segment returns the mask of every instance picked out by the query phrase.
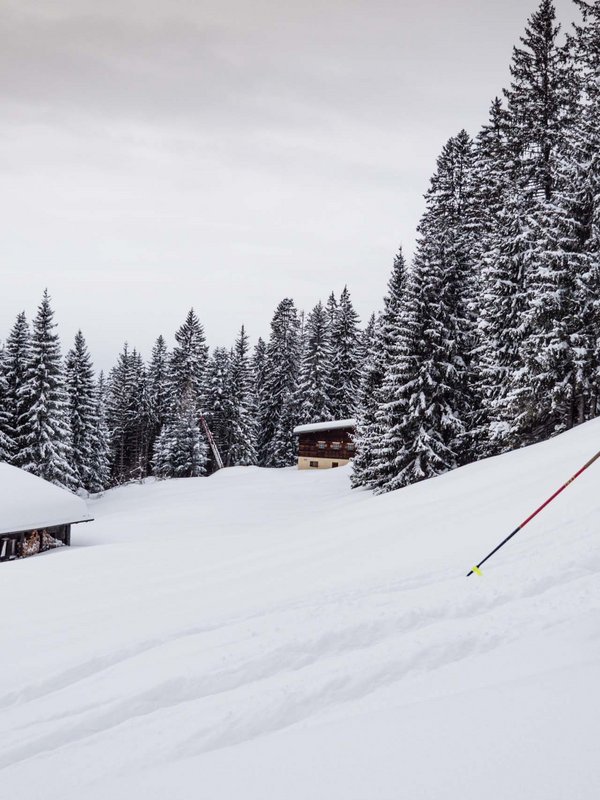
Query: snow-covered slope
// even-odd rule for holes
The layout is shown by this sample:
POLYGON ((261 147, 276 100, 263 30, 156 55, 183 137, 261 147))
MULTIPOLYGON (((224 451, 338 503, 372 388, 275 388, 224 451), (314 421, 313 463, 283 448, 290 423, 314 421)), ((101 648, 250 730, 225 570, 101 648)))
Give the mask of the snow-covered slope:
POLYGON ((0 566, 0 797, 15 800, 197 800, 396 800, 400 798, 514 800, 593 800, 600 792, 600 465, 595 465, 487 565, 483 577, 464 577, 469 568, 600 447, 600 420, 544 444, 468 467, 382 498, 349 490, 347 469, 320 471, 233 469, 206 479, 172 481, 120 488, 89 504, 97 522, 76 529, 73 548, 0 566))

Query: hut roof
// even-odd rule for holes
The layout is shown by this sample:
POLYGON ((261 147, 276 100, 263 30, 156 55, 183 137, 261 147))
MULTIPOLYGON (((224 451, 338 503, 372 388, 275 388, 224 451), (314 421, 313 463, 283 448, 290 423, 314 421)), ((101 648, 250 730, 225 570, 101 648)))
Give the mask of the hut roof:
POLYGON ((356 419, 351 419, 339 420, 307 424, 298 426, 294 428, 294 435, 313 432, 325 431, 348 428, 354 428, 356 425, 356 419))
POLYGON ((91 517, 84 500, 68 491, 46 481, 23 470, 2 462, 0 466, 0 534, 32 530, 39 528, 71 523, 90 521, 91 517))

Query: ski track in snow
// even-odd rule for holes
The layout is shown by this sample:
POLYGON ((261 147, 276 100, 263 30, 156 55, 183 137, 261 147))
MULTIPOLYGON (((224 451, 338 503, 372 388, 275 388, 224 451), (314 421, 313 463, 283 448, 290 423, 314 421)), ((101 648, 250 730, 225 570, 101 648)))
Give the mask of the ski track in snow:
MULTIPOLYGON (((573 625, 591 611, 600 611, 600 548, 597 535, 598 503, 589 494, 598 477, 569 489, 571 497, 545 512, 544 522, 506 547, 481 577, 464 578, 471 564, 495 538, 480 530, 489 520, 490 503, 501 506, 519 490, 514 464, 528 461, 544 476, 532 480, 538 494, 551 491, 587 453, 584 433, 578 430, 549 444, 559 455, 549 462, 547 445, 496 459, 380 499, 347 489, 347 470, 303 476, 295 471, 234 470, 206 479, 120 488, 91 503, 97 522, 75 530, 74 539, 87 540, 87 546, 73 549, 62 562, 60 552, 1 567, 7 592, 17 593, 20 622, 11 621, 2 637, 17 664, 0 688, 0 783, 27 797, 27 780, 50 768, 62 776, 74 759, 81 774, 70 797, 102 779, 227 748, 300 724, 318 725, 321 718, 387 707, 396 694, 399 704, 410 702, 410 686, 432 685, 460 664, 474 665, 532 637, 573 625), (474 487, 479 505, 476 517, 460 527, 474 487), (45 650, 58 630, 65 647, 58 646, 44 669, 45 650), (86 626, 86 598, 99 602, 86 626), (398 520, 414 520, 401 535, 394 531, 398 520), (196 533, 201 518, 207 519, 208 538, 196 533), (179 556, 165 552, 165 531, 179 556), (265 505, 274 505, 272 518, 265 522, 265 505), (82 659, 91 642, 95 655, 82 659), (119 594, 127 584, 132 595, 119 594)), ((500 509, 496 540, 505 534, 504 518, 517 522, 517 512, 500 509)), ((530 486, 525 486, 518 510, 532 505, 530 486)))

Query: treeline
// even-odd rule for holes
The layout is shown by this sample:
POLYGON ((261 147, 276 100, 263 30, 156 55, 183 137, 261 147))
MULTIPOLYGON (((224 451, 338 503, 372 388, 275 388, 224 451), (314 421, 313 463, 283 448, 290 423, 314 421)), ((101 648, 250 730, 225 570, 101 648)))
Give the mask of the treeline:
POLYGON ((83 333, 77 332, 73 346, 63 359, 49 296, 45 292, 31 328, 24 313, 19 314, 0 352, 0 458, 69 489, 93 492, 151 475, 163 478, 208 475, 216 467, 200 421, 204 416, 226 466, 253 465, 280 467, 295 463, 294 425, 319 419, 347 418, 352 415, 367 347, 346 287, 337 300, 333 292, 324 306, 320 301, 305 321, 291 299, 284 299, 275 310, 268 342, 259 339, 252 351, 243 325, 232 348, 215 347, 210 353, 202 326, 193 308, 175 335, 175 345, 169 353, 164 337, 159 335, 147 364, 138 351, 125 345, 109 375, 96 377, 83 333))
POLYGON ((575 1, 583 20, 561 41, 551 0, 544 0, 530 19, 512 59, 510 87, 492 103, 489 120, 473 142, 464 130, 444 146, 429 188, 414 261, 408 273, 401 252, 397 257, 361 388, 358 439, 352 482, 385 492, 446 471, 469 461, 539 441, 599 415, 600 363, 600 2, 575 1))

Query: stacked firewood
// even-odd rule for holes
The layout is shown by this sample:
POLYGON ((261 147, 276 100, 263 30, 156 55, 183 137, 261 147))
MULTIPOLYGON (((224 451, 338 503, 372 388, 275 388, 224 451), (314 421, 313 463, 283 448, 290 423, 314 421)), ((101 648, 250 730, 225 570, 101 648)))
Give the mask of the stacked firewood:
POLYGON ((56 539, 44 529, 39 531, 35 530, 28 534, 25 538, 22 547, 21 556, 25 557, 57 547, 62 546, 62 542, 56 539))

